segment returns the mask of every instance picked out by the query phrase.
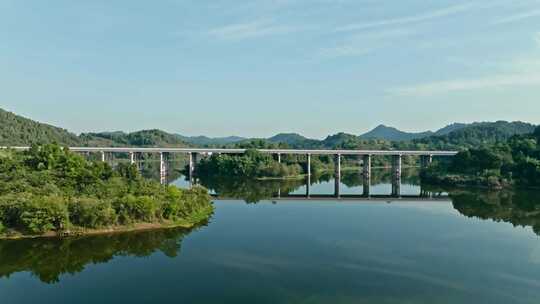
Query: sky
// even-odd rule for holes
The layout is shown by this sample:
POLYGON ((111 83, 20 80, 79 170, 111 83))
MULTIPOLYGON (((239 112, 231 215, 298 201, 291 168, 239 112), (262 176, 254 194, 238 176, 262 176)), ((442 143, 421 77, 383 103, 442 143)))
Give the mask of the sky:
POLYGON ((0 107, 27 117, 78 132, 122 130, 127 131, 155 128, 186 135, 268 137, 280 132, 297 132, 309 137, 320 138, 339 132, 361 134, 382 123, 408 131, 434 130, 453 122, 517 120, 540 124, 540 0, 244 0, 78 1, 0 0, 0 107))

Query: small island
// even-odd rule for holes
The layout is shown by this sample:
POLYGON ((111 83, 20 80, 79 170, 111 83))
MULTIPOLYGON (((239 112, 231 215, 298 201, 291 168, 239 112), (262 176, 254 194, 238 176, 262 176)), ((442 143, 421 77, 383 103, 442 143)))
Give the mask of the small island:
POLYGON ((213 206, 207 190, 201 187, 194 187, 190 189, 180 189, 174 186, 164 186, 157 182, 142 177, 135 166, 128 164, 119 164, 114 169, 105 162, 91 161, 56 144, 36 145, 24 152, 5 150, 0 151, 0 238, 18 238, 48 236, 64 236, 94 234, 149 229, 178 227, 191 228, 208 220, 213 212, 213 206))

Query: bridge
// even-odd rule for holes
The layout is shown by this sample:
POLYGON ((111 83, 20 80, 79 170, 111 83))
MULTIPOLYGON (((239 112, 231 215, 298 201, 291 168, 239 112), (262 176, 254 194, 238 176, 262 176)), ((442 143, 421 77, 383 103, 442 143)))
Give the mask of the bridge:
MULTIPOLYGON (((378 156, 388 156, 392 157, 392 171, 396 186, 400 184, 402 168, 402 156, 413 156, 420 157, 420 163, 422 167, 428 166, 432 161, 434 157, 449 157, 454 156, 459 152, 453 151, 390 150, 346 150, 312 149, 258 149, 259 152, 276 156, 278 162, 281 162, 282 155, 306 155, 306 160, 307 176, 309 185, 311 173, 311 157, 314 155, 329 155, 334 157, 336 182, 338 184, 341 178, 341 160, 343 156, 357 156, 362 169, 362 173, 366 182, 369 183, 371 174, 371 168, 372 158, 378 156)), ((140 154, 159 154, 160 158, 160 174, 162 182, 166 182, 167 170, 167 160, 169 155, 174 154, 184 154, 189 156, 189 175, 190 180, 194 174, 196 164, 199 155, 203 156, 207 156, 215 154, 232 154, 236 155, 245 153, 248 149, 202 148, 170 148, 150 147, 146 148, 130 147, 69 147, 70 151, 87 154, 92 153, 97 153, 101 154, 101 160, 106 161, 107 155, 117 153, 129 154, 130 161, 132 164, 136 163, 140 154)), ((28 150, 30 147, 10 147, 11 149, 20 150, 28 150)), ((339 184, 336 189, 339 193, 339 184)), ((399 188, 395 190, 399 193, 399 188)))

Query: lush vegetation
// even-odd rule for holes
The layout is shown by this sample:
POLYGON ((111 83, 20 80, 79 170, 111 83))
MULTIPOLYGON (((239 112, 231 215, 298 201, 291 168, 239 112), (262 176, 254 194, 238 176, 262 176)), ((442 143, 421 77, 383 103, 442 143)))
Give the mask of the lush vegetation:
MULTIPOLYGON (((280 164, 272 155, 260 153, 257 149, 247 149, 245 153, 240 155, 216 154, 206 159, 202 159, 195 169, 198 176, 206 176, 210 175, 248 178, 295 177, 304 173, 305 169, 297 163, 287 163, 284 159, 280 164)), ((318 169, 317 165, 315 165, 314 169, 318 169)))
POLYGON ((0 109, 0 146, 24 146, 33 144, 55 142, 61 143, 67 145, 80 145, 80 139, 74 134, 70 133, 66 130, 45 124, 36 122, 31 120, 0 109))
POLYGON ((61 234, 75 233, 89 229, 112 228, 120 226, 131 226, 143 223, 150 223, 162 225, 181 225, 190 226, 208 217, 213 210, 206 190, 202 188, 194 188, 190 190, 182 190, 172 186, 163 186, 156 182, 142 178, 135 166, 120 163, 114 171, 108 164, 101 162, 92 162, 57 145, 34 146, 27 152, 3 151, 0 157, 0 233, 7 235, 56 233, 61 234))
POLYGON ((438 163, 422 173, 424 181, 439 184, 484 186, 492 188, 500 188, 512 185, 535 187, 540 187, 540 126, 531 134, 513 136, 509 140, 489 146, 468 149, 461 152, 448 163, 438 163))

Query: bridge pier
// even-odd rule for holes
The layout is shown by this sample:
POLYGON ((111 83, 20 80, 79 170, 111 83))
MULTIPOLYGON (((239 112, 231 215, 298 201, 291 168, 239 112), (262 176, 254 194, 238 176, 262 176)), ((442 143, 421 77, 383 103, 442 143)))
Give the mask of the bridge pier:
POLYGON ((364 155, 363 158, 362 175, 363 173, 364 178, 370 178, 371 174, 371 155, 364 155))
POLYGON ((167 184, 168 174, 168 165, 167 160, 168 162, 169 157, 168 153, 164 152, 161 152, 160 155, 160 183, 164 185, 165 184, 167 184))
POLYGON ((311 154, 307 154, 307 175, 310 176, 311 176, 311 154))
POLYGON ((310 191, 311 179, 311 175, 307 175, 306 182, 306 197, 310 198, 310 191))
POLYGON ((129 153, 130 159, 130 164, 133 164, 131 165, 135 164, 135 152, 131 152, 129 153))
POLYGON ((392 172, 394 176, 394 177, 401 178, 402 168, 402 155, 396 155, 392 156, 392 172))
POLYGON ((392 196, 398 197, 401 195, 400 190, 401 184, 402 162, 402 155, 394 155, 392 161, 392 172, 393 176, 392 181, 392 196))
POLYGON ((335 177, 334 194, 336 198, 339 198, 340 196, 340 190, 341 170, 341 154, 336 154, 335 157, 335 177))
POLYGON ((100 151, 101 155, 101 161, 104 162, 105 162, 106 158, 105 160, 105 152, 104 151, 100 151))
POLYGON ((371 178, 368 176, 364 176, 363 179, 363 196, 367 197, 371 197, 370 196, 371 178))
POLYGON ((392 196, 396 197, 400 197, 401 195, 401 180, 399 179, 397 179, 393 181, 392 186, 392 196))
POLYGON ((421 167, 423 168, 427 168, 433 161, 433 155, 424 155, 422 156, 421 157, 421 167))
POLYGON ((277 159, 278 163, 281 163, 281 153, 277 153, 277 159))

